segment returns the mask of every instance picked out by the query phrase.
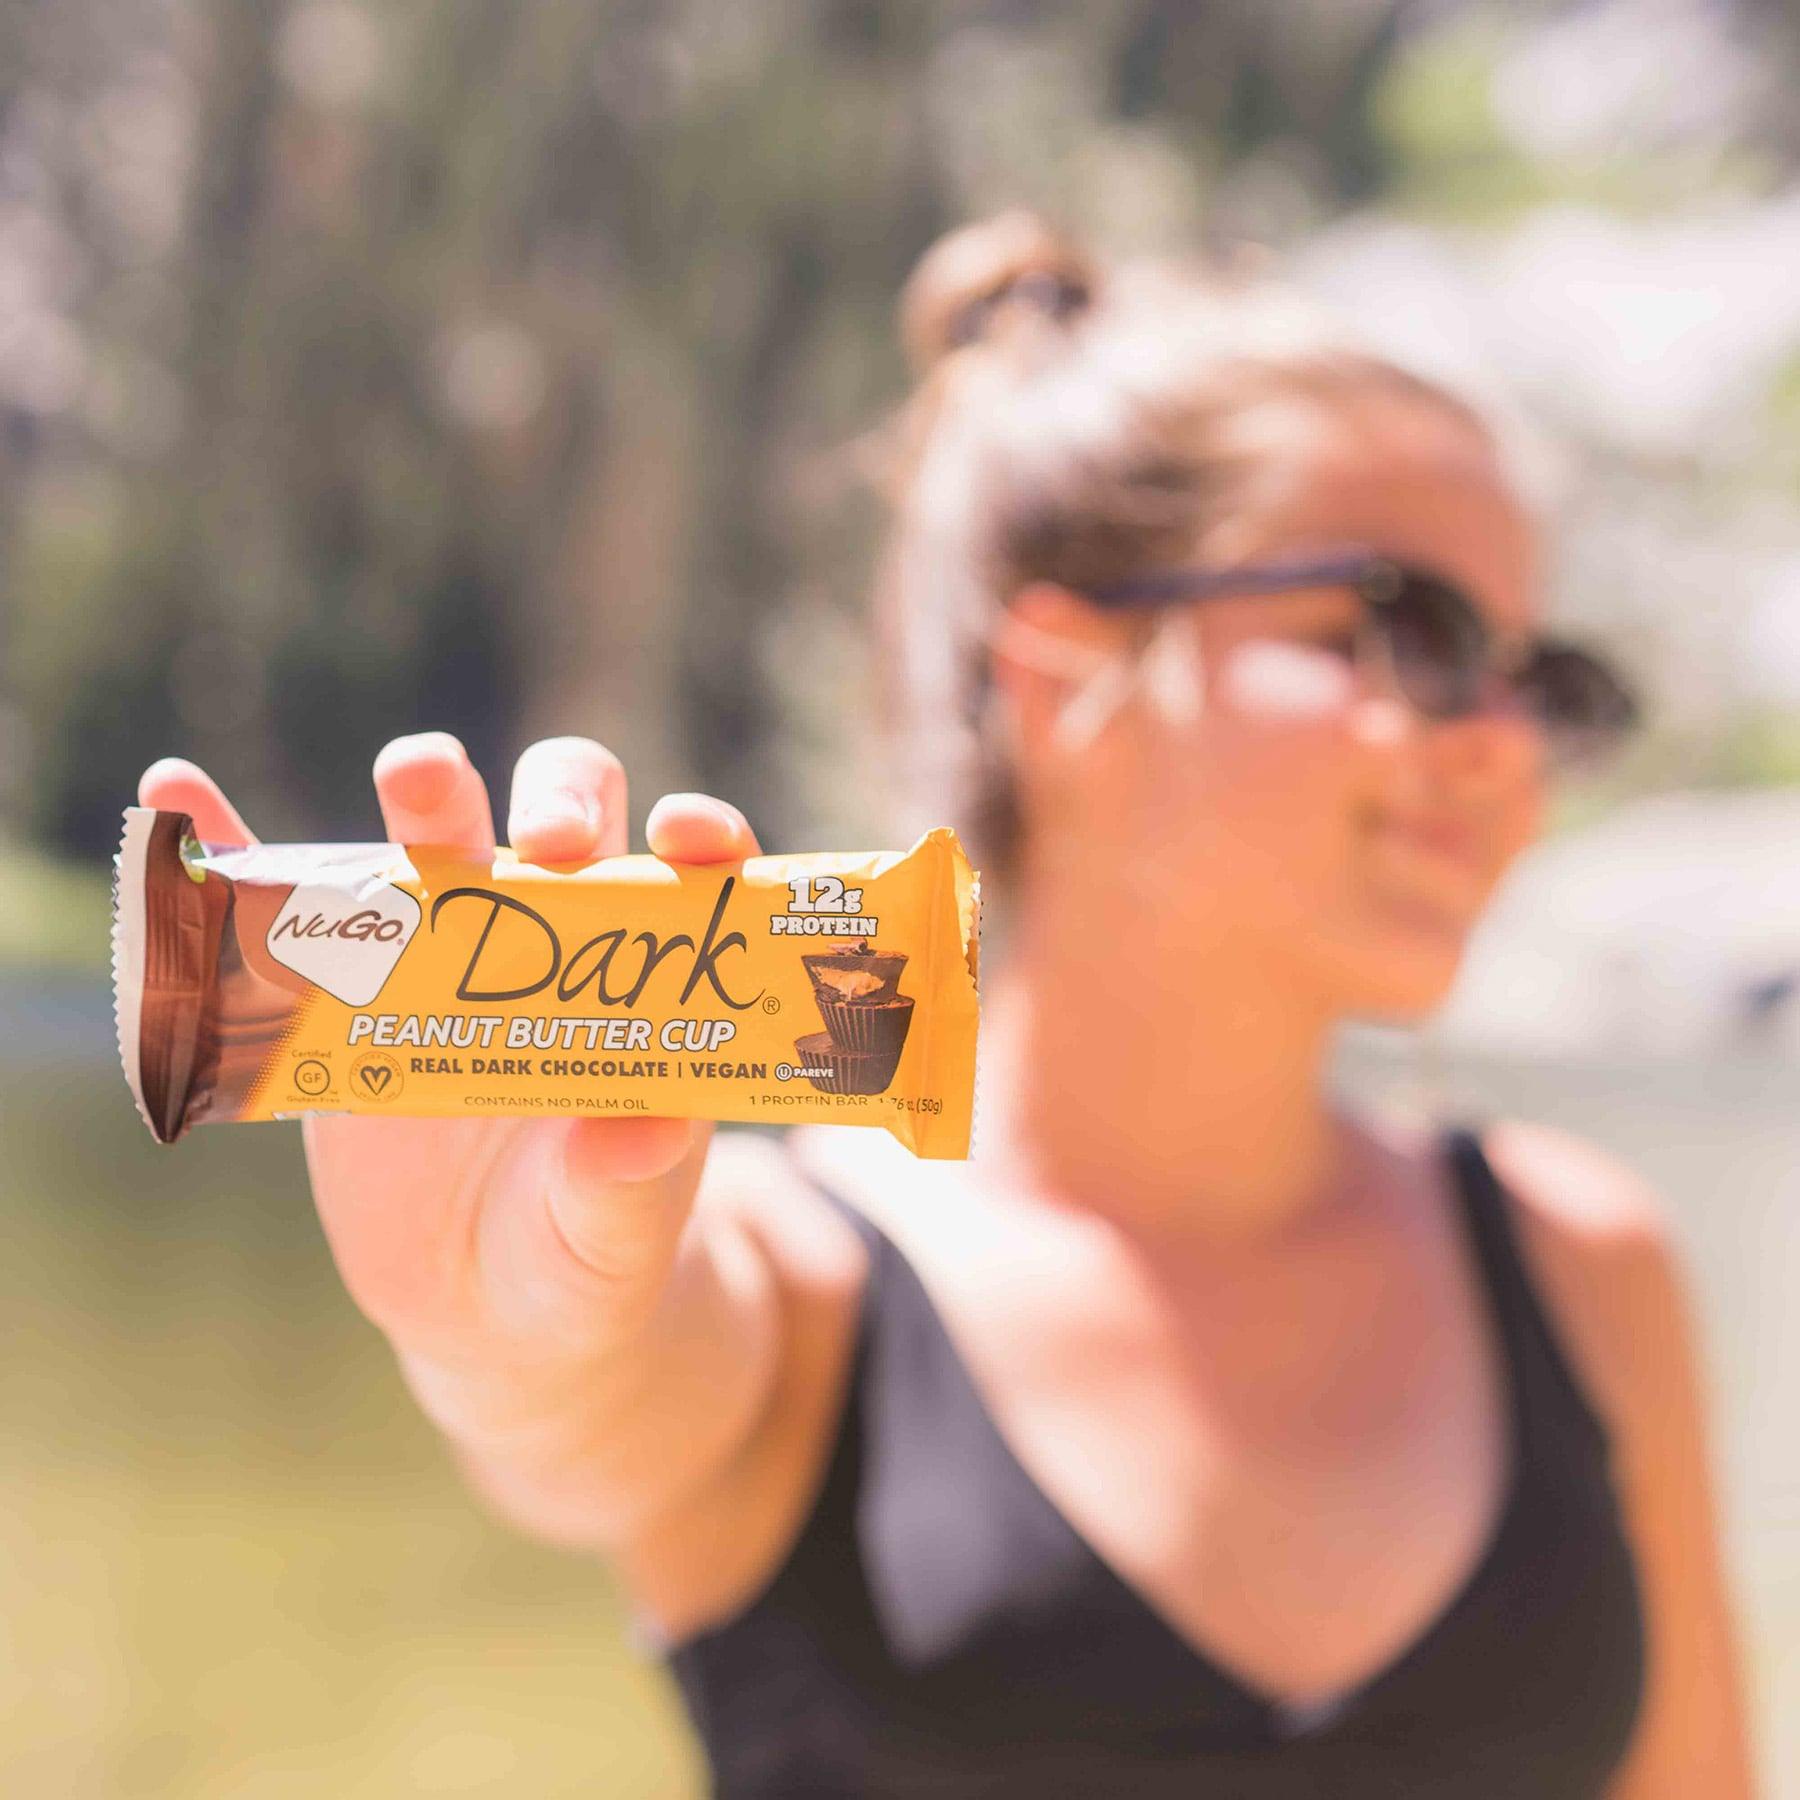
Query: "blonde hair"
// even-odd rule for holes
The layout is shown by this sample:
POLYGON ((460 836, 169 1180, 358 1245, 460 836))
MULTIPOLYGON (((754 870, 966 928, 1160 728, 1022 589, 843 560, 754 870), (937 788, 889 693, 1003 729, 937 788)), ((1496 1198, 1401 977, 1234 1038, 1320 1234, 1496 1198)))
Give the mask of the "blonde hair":
POLYGON ((984 623, 1024 583, 1043 579, 1079 590, 1187 556, 1270 462, 1249 423, 1271 402, 1340 406, 1378 392, 1439 408, 1492 442, 1486 420, 1448 389, 1359 347, 1320 309, 1253 262, 1143 261, 1111 267, 1037 214, 1016 208, 948 232, 921 257, 899 296, 899 331, 918 385, 882 434, 878 477, 893 511, 876 587, 877 705, 905 831, 948 820, 965 836, 986 879, 1004 884, 1016 871, 1021 825, 1007 744, 993 722, 984 623))

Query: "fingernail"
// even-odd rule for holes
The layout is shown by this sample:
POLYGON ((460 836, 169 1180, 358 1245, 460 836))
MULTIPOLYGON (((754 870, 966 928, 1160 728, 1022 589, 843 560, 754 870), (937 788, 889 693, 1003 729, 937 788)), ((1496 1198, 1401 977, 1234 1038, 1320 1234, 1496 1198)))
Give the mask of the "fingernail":
POLYGON ((658 805, 658 810, 672 807, 692 817, 703 817, 715 823, 726 832, 734 832, 740 827, 741 821, 739 813, 727 804, 707 794, 692 791, 670 792, 658 805))
POLYGON ((454 790, 466 758, 458 741, 444 733, 426 732, 396 739, 385 746, 375 759, 374 771, 377 781, 393 780, 399 782, 406 805, 415 811, 430 812, 443 803, 454 790))
POLYGON ((517 815, 514 821, 515 829, 543 832, 566 832, 576 828, 594 835, 598 824, 597 810, 591 797, 572 789, 555 789, 537 797, 517 815))
POLYGON ((186 779, 190 779, 200 773, 197 767, 187 759, 172 755, 160 758, 145 769, 140 779, 145 784, 186 779))
POLYGON ((700 796, 701 810, 727 832, 735 832, 740 826, 740 815, 736 810, 727 804, 707 796, 700 796))
POLYGON ((394 747, 411 755, 434 755, 452 763, 463 760, 467 753, 461 741, 452 734, 441 730, 428 730, 402 736, 395 740, 394 747))

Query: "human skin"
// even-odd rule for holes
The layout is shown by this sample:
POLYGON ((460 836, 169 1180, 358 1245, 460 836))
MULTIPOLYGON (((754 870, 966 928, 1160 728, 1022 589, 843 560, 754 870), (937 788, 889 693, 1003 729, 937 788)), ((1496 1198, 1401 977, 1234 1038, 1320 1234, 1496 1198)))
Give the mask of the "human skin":
MULTIPOLYGON (((1504 1472, 1499 1381, 1428 1134, 1349 1113, 1324 1085, 1333 1030, 1350 1016, 1421 1020, 1445 997, 1483 905, 1543 820, 1543 749, 1534 724, 1503 702, 1457 722, 1422 722, 1333 646, 1357 614, 1341 590, 1209 603, 1181 618, 1199 648, 1207 706, 1186 722, 1134 700, 1076 753, 1054 731, 1070 680, 1044 671, 1031 643, 1117 647, 1133 627, 1041 582, 1013 594, 993 638, 994 675, 1011 718, 1027 843, 1006 960, 984 971, 981 1143, 967 1164, 922 1165, 873 1132, 811 1126, 789 1135, 797 1155, 878 1218, 919 1270, 1009 1443, 1068 1518, 1172 1624, 1265 1690, 1299 1699, 1350 1684, 1391 1660, 1461 1581, 1490 1521, 1504 1472)), ((645 1623, 671 1639, 728 1616, 766 1581, 797 1529, 833 1427, 864 1268, 858 1240, 766 1139, 679 1120, 421 1122, 317 1118, 305 1127, 315 1197, 349 1292, 393 1342, 404 1376, 483 1494, 529 1530, 611 1554, 645 1623)), ((1753 1792, 1733 1629, 1718 1553, 1698 1355, 1659 1202, 1629 1168, 1572 1136, 1505 1120, 1485 1133, 1534 1271, 1617 1442, 1627 1521, 1643 1572, 1653 1653, 1644 1717, 1612 1800, 1753 1792)), ((1438 409, 1375 396, 1353 408, 1272 404, 1245 421, 1256 476, 1196 554, 1236 560, 1350 539, 1439 567, 1466 586, 1504 638, 1538 620, 1537 536, 1481 439, 1438 409)), ((515 772, 508 840, 532 861, 625 851, 626 773, 601 745, 567 738, 532 747, 515 772)), ((436 734, 390 744, 374 773, 390 838, 484 846, 494 841, 486 791, 457 744, 436 734)), ((737 809, 702 795, 665 795, 648 817, 648 848, 666 857, 723 861, 759 848, 737 809)), ((189 764, 161 763, 144 776, 142 800, 192 811, 209 841, 247 835, 216 785, 189 764)))

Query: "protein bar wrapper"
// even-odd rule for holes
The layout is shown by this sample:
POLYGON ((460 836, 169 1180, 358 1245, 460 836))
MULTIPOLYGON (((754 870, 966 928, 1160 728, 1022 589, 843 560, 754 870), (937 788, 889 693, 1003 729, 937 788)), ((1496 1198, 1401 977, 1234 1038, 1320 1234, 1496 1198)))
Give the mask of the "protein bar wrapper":
POLYGON ((979 878, 951 828, 928 830, 906 852, 767 854, 729 863, 684 865, 637 853, 557 869, 439 847, 379 845, 202 846, 185 813, 128 808, 117 866, 113 935, 115 1002, 122 1065, 143 1117, 162 1143, 197 1123, 288 1118, 311 1112, 427 1116, 645 1114, 741 1121, 881 1125, 923 1158, 967 1158, 972 1138, 978 1009, 979 878))

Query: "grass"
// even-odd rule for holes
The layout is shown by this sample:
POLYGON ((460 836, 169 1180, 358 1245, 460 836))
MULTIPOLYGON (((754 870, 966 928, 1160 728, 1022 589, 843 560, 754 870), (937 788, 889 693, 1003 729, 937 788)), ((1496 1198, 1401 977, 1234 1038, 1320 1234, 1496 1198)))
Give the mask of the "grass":
POLYGON ((0 969, 104 974, 108 967, 110 912, 110 870, 100 865, 83 865, 53 858, 37 848, 0 837, 0 969))
POLYGON ((617 1597, 599 1561, 534 1546, 479 1511, 404 1393, 384 1346, 340 1292, 316 1227, 289 1126, 198 1133, 173 1150, 153 1146, 108 1067, 6 1074, 7 1247, 0 1278, 0 1792, 72 1800, 390 1800, 396 1795, 687 1797, 702 1791, 698 1766, 670 1683, 627 1646, 617 1597))

